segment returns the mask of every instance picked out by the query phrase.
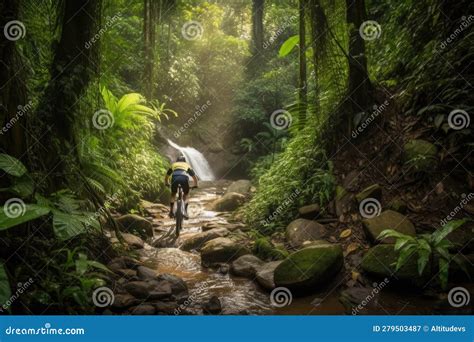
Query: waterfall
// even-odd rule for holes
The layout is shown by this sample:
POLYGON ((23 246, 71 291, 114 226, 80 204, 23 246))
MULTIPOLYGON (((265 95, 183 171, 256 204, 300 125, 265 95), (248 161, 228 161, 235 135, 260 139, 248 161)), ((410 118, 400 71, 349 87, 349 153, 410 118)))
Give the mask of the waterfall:
POLYGON ((178 145, 171 140, 167 139, 169 145, 177 150, 185 156, 186 160, 191 166, 200 180, 206 181, 210 181, 215 180, 215 177, 208 162, 202 153, 194 148, 190 147, 182 147, 178 145))

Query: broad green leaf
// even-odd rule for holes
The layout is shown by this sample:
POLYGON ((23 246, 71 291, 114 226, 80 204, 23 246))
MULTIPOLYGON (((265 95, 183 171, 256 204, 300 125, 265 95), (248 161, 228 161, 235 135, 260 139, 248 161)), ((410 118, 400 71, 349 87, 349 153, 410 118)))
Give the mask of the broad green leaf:
POLYGON ((7 216, 8 211, 5 207, 1 208, 0 213, 0 231, 13 227, 40 217, 46 215, 50 212, 50 208, 33 204, 29 204, 23 205, 19 202, 17 207, 19 211, 15 211, 12 217, 11 213, 7 216))
POLYGON ((299 35, 295 35, 290 37, 281 45, 279 52, 279 57, 284 57, 290 53, 293 49, 299 42, 299 35))
POLYGON ((53 210, 53 227, 56 237, 61 240, 66 240, 85 232, 85 228, 83 223, 78 219, 76 215, 68 214, 57 210, 53 210))
POLYGON ((107 272, 111 272, 106 266, 99 262, 93 260, 89 260, 88 263, 91 266, 104 271, 107 272))
POLYGON ((20 177, 24 175, 27 171, 26 167, 17 159, 7 154, 0 153, 0 169, 1 169, 6 172, 6 173, 16 177, 20 177))
POLYGON ((406 248, 403 248, 401 251, 397 261, 396 270, 397 271, 405 264, 412 255, 414 251, 415 247, 415 245, 411 245, 406 248))
POLYGON ((431 252, 425 249, 419 249, 418 252, 418 259, 417 264, 418 268, 418 272, 420 276, 422 275, 425 268, 427 264, 430 259, 431 252))
POLYGON ((0 263, 0 307, 2 306, 10 300, 12 293, 11 295, 11 290, 9 280, 3 263, 0 263))
POLYGON ((23 198, 29 197, 29 196, 33 194, 34 190, 34 183, 32 179, 26 174, 22 176, 23 177, 17 179, 14 183, 9 189, 11 191, 15 194, 23 198))

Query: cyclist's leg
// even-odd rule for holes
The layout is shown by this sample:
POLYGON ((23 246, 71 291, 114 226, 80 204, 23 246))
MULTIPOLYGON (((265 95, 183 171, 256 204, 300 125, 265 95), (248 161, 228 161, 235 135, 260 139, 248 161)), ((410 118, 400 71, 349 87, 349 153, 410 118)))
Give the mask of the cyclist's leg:
POLYGON ((174 216, 173 210, 174 206, 174 202, 175 200, 178 187, 178 183, 179 184, 176 180, 175 177, 172 177, 171 186, 171 192, 170 205, 170 209, 169 214, 170 218, 173 218, 174 216))
POLYGON ((189 185, 189 181, 187 177, 184 178, 181 184, 183 191, 183 200, 185 204, 185 217, 188 218, 188 201, 190 188, 189 185))

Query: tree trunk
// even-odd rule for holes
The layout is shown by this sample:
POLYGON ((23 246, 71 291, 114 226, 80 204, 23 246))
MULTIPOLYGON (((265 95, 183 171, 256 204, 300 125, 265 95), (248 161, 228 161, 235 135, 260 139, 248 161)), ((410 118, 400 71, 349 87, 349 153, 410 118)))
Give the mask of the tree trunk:
MULTIPOLYGON (((21 58, 16 47, 16 41, 3 37, 0 40, 0 129, 0 139, 3 149, 9 154, 19 158, 27 164, 25 155, 26 147, 26 124, 28 111, 31 111, 31 105, 26 96, 27 92, 21 58)), ((5 0, 0 3, 0 25, 2 34, 7 23, 14 20, 18 20, 19 14, 20 1, 10 0, 5 0)), ((13 39, 16 39, 16 34, 11 30, 13 39)), ((18 37, 24 32, 20 29, 18 37)))
POLYGON ((160 17, 161 1, 148 0, 144 0, 144 58, 145 56, 144 65, 144 91, 145 95, 149 100, 154 96, 155 65, 156 32, 158 20, 160 17))
MULTIPOLYGON (((47 149, 47 153, 40 149, 44 153, 43 160, 48 173, 53 176, 52 187, 57 188, 63 183, 61 173, 64 169, 66 160, 76 158, 77 154, 74 130, 75 120, 75 109, 94 76, 98 71, 99 60, 97 52, 100 40, 93 40, 93 36, 98 32, 98 25, 101 13, 101 0, 65 0, 62 22, 61 38, 56 48, 52 66, 51 78, 38 107, 38 119, 43 131, 50 130, 48 134, 43 134, 40 140, 43 147, 47 149), (59 179, 54 179, 55 174, 59 175, 59 179)), ((92 120, 93 113, 85 113, 87 118, 92 120)))
POLYGON ((298 92, 299 98, 299 120, 298 124, 301 129, 305 123, 306 119, 306 110, 307 94, 306 55, 306 47, 305 12, 305 0, 299 0, 299 88, 298 92))
POLYGON ((253 0, 252 9, 252 55, 258 57, 262 51, 263 47, 264 33, 263 23, 264 13, 264 0, 253 0))
MULTIPOLYGON (((367 66, 367 60, 365 50, 365 43, 359 32, 359 28, 366 19, 365 0, 346 0, 347 20, 350 26, 349 37, 349 70, 348 89, 350 101, 349 106, 353 114, 367 110, 371 102, 370 98, 371 84, 368 73, 367 66)), ((352 129, 352 115, 349 121, 349 132, 352 129)))

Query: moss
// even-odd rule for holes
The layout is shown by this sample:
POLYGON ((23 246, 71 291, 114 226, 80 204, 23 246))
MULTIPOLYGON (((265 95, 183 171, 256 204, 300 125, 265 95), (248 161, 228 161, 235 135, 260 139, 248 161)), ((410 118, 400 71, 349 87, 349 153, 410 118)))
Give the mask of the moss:
POLYGON ((254 244, 252 252, 257 256, 264 260, 282 260, 288 256, 288 252, 283 249, 277 248, 266 238, 262 238, 257 239, 254 244))
POLYGON ((414 139, 405 144, 404 148, 405 152, 405 158, 406 164, 410 165, 415 171, 420 172, 426 172, 431 170, 437 166, 437 150, 436 146, 427 141, 419 139, 414 139))
POLYGON ((343 258, 342 249, 340 245, 323 244, 306 248, 292 254, 279 265, 275 271, 274 277, 276 286, 285 286, 292 290, 304 290, 313 288, 330 280, 340 269, 343 263, 343 258))

